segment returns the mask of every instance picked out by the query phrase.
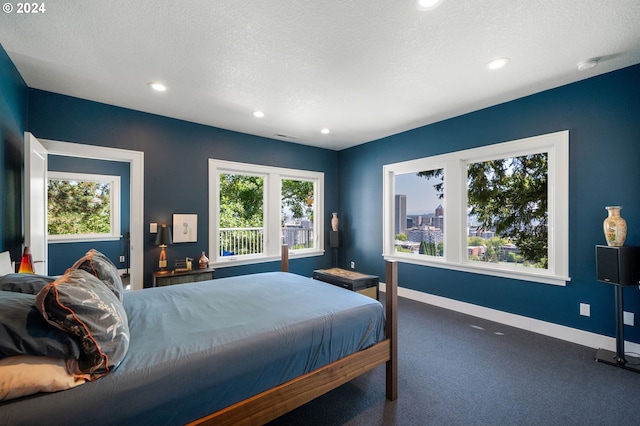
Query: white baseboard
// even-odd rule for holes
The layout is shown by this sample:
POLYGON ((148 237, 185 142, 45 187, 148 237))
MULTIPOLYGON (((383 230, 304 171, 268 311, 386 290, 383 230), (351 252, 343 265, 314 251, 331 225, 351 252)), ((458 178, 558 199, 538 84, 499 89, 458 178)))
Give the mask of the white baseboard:
MULTIPOLYGON (((615 338, 552 323, 527 317, 467 303, 406 288, 398 287, 398 296, 477 317, 548 336, 560 339, 596 349, 601 348, 615 352, 616 348, 615 338)), ((640 354, 640 344, 625 341, 625 353, 631 353, 640 354)), ((386 288, 385 283, 380 283, 380 291, 384 292, 386 288)))

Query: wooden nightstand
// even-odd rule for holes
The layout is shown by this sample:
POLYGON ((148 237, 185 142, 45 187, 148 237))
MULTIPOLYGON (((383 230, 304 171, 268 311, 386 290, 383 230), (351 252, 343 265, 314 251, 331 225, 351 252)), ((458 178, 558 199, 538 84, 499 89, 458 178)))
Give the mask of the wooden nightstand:
POLYGON ((153 287, 163 286, 186 283, 209 280, 214 279, 214 268, 204 268, 202 269, 193 269, 189 271, 179 272, 171 271, 166 273, 156 272, 153 273, 153 287))
POLYGON ((332 269, 320 270, 315 270, 313 273, 313 278, 319 280, 353 291, 360 293, 373 298, 377 300, 379 296, 379 279, 377 276, 369 275, 337 268, 330 268, 332 269))

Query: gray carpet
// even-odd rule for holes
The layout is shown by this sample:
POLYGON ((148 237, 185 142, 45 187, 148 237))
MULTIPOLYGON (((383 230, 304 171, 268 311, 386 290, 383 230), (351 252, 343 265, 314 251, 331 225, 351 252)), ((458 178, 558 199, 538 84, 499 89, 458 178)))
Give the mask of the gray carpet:
POLYGON ((393 403, 385 399, 385 367, 380 367, 272 422, 270 426, 291 425, 606 425, 640 425, 640 374, 596 362, 593 349, 424 304, 399 297, 399 399, 393 403))

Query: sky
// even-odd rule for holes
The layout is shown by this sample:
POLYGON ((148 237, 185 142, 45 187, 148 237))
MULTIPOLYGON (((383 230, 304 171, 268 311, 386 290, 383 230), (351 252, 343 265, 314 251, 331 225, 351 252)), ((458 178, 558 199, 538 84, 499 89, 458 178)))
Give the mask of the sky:
POLYGON ((440 178, 428 179, 417 176, 414 172, 406 174, 395 174, 395 195, 404 194, 407 196, 407 214, 412 215, 430 213, 434 213, 437 206, 443 203, 444 200, 437 198, 437 192, 432 186, 440 181, 440 178))

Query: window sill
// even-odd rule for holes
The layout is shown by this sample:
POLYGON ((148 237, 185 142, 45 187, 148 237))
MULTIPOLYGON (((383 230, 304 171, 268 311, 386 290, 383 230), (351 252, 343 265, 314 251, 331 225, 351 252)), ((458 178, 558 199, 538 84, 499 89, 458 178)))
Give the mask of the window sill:
POLYGON ((122 236, 113 236, 99 235, 101 236, 96 236, 60 237, 56 237, 52 238, 50 235, 47 239, 48 244, 68 243, 91 242, 96 242, 117 241, 121 240, 122 236))
MULTIPOLYGON (((227 256, 220 258, 214 262, 210 262, 210 267, 219 268, 239 266, 273 262, 278 262, 281 260, 281 256, 227 256)), ((324 255, 324 250, 318 250, 308 251, 306 250, 302 252, 289 251, 289 259, 297 259, 309 257, 315 257, 324 255)))
POLYGON ((474 265, 468 262, 460 263, 447 262, 443 260, 415 259, 411 257, 394 255, 384 255, 384 259, 405 263, 439 268, 499 277, 561 286, 566 286, 566 283, 571 280, 570 277, 541 272, 536 273, 535 270, 521 270, 493 267, 484 264, 478 265, 474 265))

